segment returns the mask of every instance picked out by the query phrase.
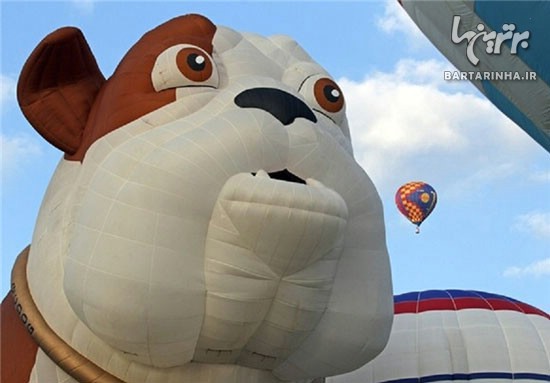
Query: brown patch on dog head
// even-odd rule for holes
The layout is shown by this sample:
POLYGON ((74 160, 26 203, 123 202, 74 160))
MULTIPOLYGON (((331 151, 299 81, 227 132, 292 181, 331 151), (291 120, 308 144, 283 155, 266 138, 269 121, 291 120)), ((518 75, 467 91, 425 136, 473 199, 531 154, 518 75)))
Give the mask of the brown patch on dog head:
POLYGON ((216 28, 207 18, 199 15, 187 15, 170 20, 144 35, 130 50, 123 59, 110 79, 105 80, 81 31, 73 27, 62 28, 50 34, 39 43, 26 62, 19 79, 17 92, 20 106, 31 125, 50 143, 64 152, 67 160, 82 160, 87 150, 94 141, 111 131, 175 100, 175 92, 172 88, 157 93, 153 88, 151 72, 158 55, 171 46, 184 43, 197 46, 212 54, 212 41, 216 28))
POLYGON ((211 54, 213 49, 212 42, 216 28, 212 22, 203 16, 191 14, 175 18, 146 33, 127 53, 115 71, 102 88, 95 101, 83 133, 81 145, 74 154, 66 153, 66 159, 82 161, 88 148, 99 138, 116 129, 149 113, 175 100, 175 89, 169 89, 156 92, 152 84, 151 73, 157 57, 166 49, 177 44, 191 44, 199 47, 211 54))

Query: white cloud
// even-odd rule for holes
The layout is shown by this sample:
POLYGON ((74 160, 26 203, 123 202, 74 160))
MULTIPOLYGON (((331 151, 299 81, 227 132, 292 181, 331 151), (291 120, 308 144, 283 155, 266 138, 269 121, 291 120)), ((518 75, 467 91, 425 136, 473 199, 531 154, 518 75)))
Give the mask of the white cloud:
POLYGON ((450 64, 434 60, 425 61, 401 60, 391 72, 375 72, 359 83, 342 78, 339 83, 346 97, 348 114, 356 158, 371 176, 379 188, 396 188, 402 180, 418 180, 446 182, 452 194, 454 188, 458 196, 464 189, 509 177, 518 172, 523 162, 531 158, 530 151, 535 144, 519 128, 469 85, 444 81, 443 74, 450 64))
POLYGON ((508 268, 503 272, 503 276, 508 277, 539 277, 547 275, 550 276, 550 257, 548 258, 534 262, 528 265, 522 267, 514 266, 508 268))
POLYGON ((95 0, 72 0, 71 3, 80 11, 88 14, 93 12, 95 0))
POLYGON ((377 21, 377 26, 383 31, 387 33, 400 33, 404 34, 410 46, 417 46, 428 42, 427 38, 425 38, 420 30, 406 12, 399 4, 397 0, 386 0, 385 4, 384 13, 377 21))
POLYGON ((536 211, 521 215, 516 219, 514 227, 518 230, 524 232, 530 233, 539 238, 546 239, 550 239, 550 212, 541 212, 536 211))
POLYGON ((550 170, 544 170, 540 171, 537 171, 531 174, 529 178, 532 181, 538 183, 550 183, 550 170))
POLYGON ((11 137, 4 134, 0 134, 1 162, 1 171, 3 176, 9 175, 29 159, 33 159, 42 153, 40 146, 35 140, 28 136, 22 135, 11 137))
POLYGON ((3 111, 7 104, 12 102, 16 100, 16 80, 10 77, 0 73, 0 107, 3 111))
POLYGON ((380 29, 388 33, 399 32, 407 34, 413 34, 420 35, 421 33, 419 29, 406 12, 399 4, 397 1, 389 0, 385 1, 384 15, 377 20, 377 24, 380 29))

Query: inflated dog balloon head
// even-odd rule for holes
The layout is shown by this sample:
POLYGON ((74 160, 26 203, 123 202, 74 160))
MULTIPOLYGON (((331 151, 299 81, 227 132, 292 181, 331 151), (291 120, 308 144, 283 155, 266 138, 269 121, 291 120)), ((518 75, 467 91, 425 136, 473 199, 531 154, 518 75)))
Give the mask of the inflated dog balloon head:
MULTIPOLYGON (((18 89, 19 104, 28 120, 45 139, 65 153, 44 198, 31 246, 26 273, 33 303, 52 330, 69 347, 109 375, 128 382, 255 382, 304 381, 354 370, 376 356, 386 344, 392 321, 392 291, 381 204, 374 185, 353 157, 342 92, 334 80, 290 38, 281 36, 267 38, 222 27, 197 14, 175 18, 145 34, 128 52, 109 79, 104 78, 80 30, 66 27, 52 33, 38 45, 23 69, 18 89)), ((33 376, 41 382, 41 370, 56 369, 53 358, 39 353, 33 376)))

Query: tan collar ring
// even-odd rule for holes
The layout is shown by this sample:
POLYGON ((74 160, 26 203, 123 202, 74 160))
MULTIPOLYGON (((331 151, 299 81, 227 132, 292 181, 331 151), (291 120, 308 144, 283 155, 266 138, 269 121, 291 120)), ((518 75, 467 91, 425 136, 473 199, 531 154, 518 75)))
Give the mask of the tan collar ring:
POLYGON ((30 335, 44 353, 58 366, 69 375, 81 383, 124 383, 123 381, 107 372, 80 354, 56 334, 46 322, 40 313, 33 300, 28 286, 26 273, 28 257, 30 245, 19 254, 13 268, 11 276, 11 293, 14 298, 16 311, 30 335))

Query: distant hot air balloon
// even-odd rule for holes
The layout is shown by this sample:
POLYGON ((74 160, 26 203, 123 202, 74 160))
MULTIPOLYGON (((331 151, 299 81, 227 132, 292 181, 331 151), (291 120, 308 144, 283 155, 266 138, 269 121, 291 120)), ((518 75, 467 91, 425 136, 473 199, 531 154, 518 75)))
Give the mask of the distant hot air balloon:
POLYGON ((550 103, 550 49, 548 49, 548 36, 550 32, 550 1, 502 1, 460 0, 436 1, 398 0, 404 9, 421 30, 437 48, 459 71, 447 72, 448 80, 468 79, 497 107, 544 148, 550 152, 550 115, 548 107, 550 103))
POLYGON ((419 233, 419 227, 424 220, 428 217, 433 210, 437 202, 437 194, 432 186, 424 182, 418 181, 403 184, 397 191, 395 197, 395 202, 400 212, 411 222, 416 225, 416 233, 419 233))
POLYGON ((461 383, 506 383, 515 381, 525 383, 550 382, 550 316, 543 311, 520 301, 500 295, 477 291, 453 290, 430 290, 407 293, 394 296, 395 315, 391 334, 387 346, 379 356, 356 371, 326 379, 327 383, 461 383))

